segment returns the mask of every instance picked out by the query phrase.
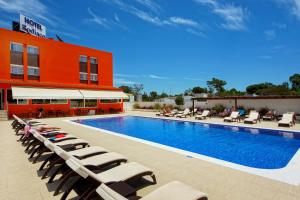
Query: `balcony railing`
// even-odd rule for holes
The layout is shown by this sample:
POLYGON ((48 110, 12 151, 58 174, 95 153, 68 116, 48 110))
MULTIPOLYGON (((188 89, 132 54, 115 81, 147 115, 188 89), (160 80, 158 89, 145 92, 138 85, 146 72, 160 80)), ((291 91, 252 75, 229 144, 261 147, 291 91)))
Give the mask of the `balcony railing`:
POLYGON ((18 75, 23 75, 24 73, 24 67, 21 65, 15 65, 11 64, 11 74, 18 75))
POLYGON ((90 80, 96 82, 98 81, 98 74, 90 74, 90 80))
POLYGON ((31 76, 39 76, 40 74, 40 72, 39 67, 28 66, 28 75, 31 76))
POLYGON ((81 81, 85 81, 88 80, 88 73, 84 72, 80 72, 80 79, 81 81))

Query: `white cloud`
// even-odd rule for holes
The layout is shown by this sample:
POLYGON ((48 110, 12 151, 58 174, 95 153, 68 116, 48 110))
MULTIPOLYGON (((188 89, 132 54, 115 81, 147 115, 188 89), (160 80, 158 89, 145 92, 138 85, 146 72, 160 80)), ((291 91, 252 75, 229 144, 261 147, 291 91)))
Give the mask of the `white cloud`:
POLYGON ((107 19, 105 18, 103 18, 97 15, 93 12, 91 8, 89 8, 87 9, 89 14, 92 18, 88 20, 91 21, 101 26, 109 29, 110 27, 110 25, 107 19))
POLYGON ((53 26, 56 26, 57 21, 59 21, 59 19, 53 15, 51 15, 46 5, 44 4, 39 0, 25 0, 27 1, 21 0, 12 0, 8 1, 4 0, 0 0, 0 9, 6 12, 13 13, 21 13, 28 16, 28 17, 35 18, 43 20, 47 22, 53 26))
POLYGON ((272 40, 276 39, 277 36, 275 31, 273 30, 266 30, 264 33, 266 39, 268 40, 272 40))
POLYGON ((171 78, 167 77, 159 76, 152 74, 151 75, 150 73, 149 78, 154 79, 167 80, 171 78))
POLYGON ((215 0, 194 0, 196 3, 205 5, 211 7, 213 13, 221 17, 224 21, 220 26, 226 29, 236 31, 245 30, 246 28, 246 22, 248 18, 249 14, 248 10, 242 7, 233 5, 234 4, 223 4, 215 0))
POLYGON ((114 83, 117 84, 131 85, 136 84, 136 82, 128 80, 122 79, 117 79, 119 78, 115 79, 114 78, 114 83))
MULTIPOLYGON (((144 21, 152 24, 158 26, 175 26, 178 28, 182 27, 188 32, 198 36, 203 36, 204 34, 200 31, 198 30, 201 28, 199 23, 191 19, 174 16, 167 18, 162 18, 150 12, 147 12, 136 7, 130 4, 124 3, 124 1, 120 0, 98 0, 105 3, 114 5, 118 7, 120 9, 144 21), (190 27, 191 28, 186 28, 186 27, 190 27)), ((151 9, 151 10, 155 10, 157 11, 161 9, 157 3, 156 5, 153 1, 147 0, 135 0, 138 2, 151 9)))
POLYGON ((117 73, 113 75, 116 77, 124 77, 128 78, 139 77, 137 75, 129 74, 121 74, 117 73))
POLYGON ((289 10, 290 14, 296 16, 297 19, 300 20, 300 0, 272 0, 274 1, 282 5, 283 5, 289 10))
POLYGON ((115 21, 120 22, 120 20, 117 14, 115 12, 114 19, 115 17, 115 21))
POLYGON ((161 10, 161 8, 158 4, 151 0, 134 0, 137 2, 153 11, 157 12, 161 10))
POLYGON ((182 25, 190 26, 198 28, 199 26, 198 22, 194 21, 193 20, 179 17, 170 17, 169 21, 170 19, 170 23, 171 22, 175 24, 182 25))

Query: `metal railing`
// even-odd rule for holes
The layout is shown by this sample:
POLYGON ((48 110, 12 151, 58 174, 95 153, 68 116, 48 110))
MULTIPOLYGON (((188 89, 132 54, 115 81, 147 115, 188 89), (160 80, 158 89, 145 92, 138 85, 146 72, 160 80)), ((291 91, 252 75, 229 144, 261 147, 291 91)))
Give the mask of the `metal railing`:
POLYGON ((39 76, 40 75, 40 71, 39 67, 28 66, 28 75, 31 76, 39 76))
POLYGON ((91 82, 92 81, 96 81, 94 82, 98 81, 98 74, 92 74, 91 72, 90 77, 91 82))
POLYGON ((21 65, 17 65, 11 64, 11 74, 18 75, 23 75, 24 73, 24 67, 21 65))
POLYGON ((84 81, 88 80, 88 73, 84 72, 80 72, 80 80, 84 80, 84 81))

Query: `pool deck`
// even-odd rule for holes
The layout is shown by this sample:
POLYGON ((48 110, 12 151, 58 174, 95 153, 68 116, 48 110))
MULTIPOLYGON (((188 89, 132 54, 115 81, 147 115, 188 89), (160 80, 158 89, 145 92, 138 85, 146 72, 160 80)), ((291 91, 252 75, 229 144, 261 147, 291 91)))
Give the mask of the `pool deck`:
MULTIPOLYGON (((40 120, 49 124, 61 127, 66 131, 88 141, 93 145, 101 146, 109 150, 123 154, 131 161, 135 161, 140 163, 153 169, 159 182, 155 185, 146 187, 138 192, 141 196, 170 181, 175 180, 182 181, 208 194, 210 200, 251 200, 255 199, 262 200, 300 200, 300 185, 296 186, 273 180, 226 167, 199 159, 195 158, 190 158, 180 154, 135 141, 100 132, 99 131, 80 126, 76 126, 64 120, 83 118, 107 117, 107 115, 100 116, 94 116, 70 118, 54 118, 40 120)), ((34 164, 28 161, 28 155, 24 153, 24 147, 19 143, 10 126, 8 121, 0 122, 1 138, 0 143, 1 147, 0 152, 0 157, 1 161, 0 170, 1 177, 0 182, 0 199, 58 199, 62 196, 52 197, 53 193, 51 185, 46 185, 47 179, 41 180, 37 173, 40 163, 34 164)), ((246 125, 252 127, 278 129, 277 124, 273 122, 263 122, 253 125, 246 125)), ((132 112, 125 112, 131 115, 147 116, 154 117, 154 112, 132 112)), ((223 124, 222 119, 212 118, 204 121, 210 123, 223 124)), ((280 128, 286 130, 300 131, 300 123, 291 128, 280 128)), ((241 123, 233 123, 230 125, 247 126, 241 123)), ((192 118, 182 119, 190 121, 196 121, 192 118)))

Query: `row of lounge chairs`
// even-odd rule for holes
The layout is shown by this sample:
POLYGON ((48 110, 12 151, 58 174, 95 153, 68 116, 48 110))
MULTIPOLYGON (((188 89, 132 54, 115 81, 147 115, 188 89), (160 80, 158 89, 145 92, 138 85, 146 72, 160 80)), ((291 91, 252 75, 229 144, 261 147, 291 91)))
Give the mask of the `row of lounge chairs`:
MULTIPOLYGON (((183 117, 192 116, 193 113, 187 108, 182 112, 178 112, 177 110, 173 110, 173 111, 167 113, 164 111, 160 113, 156 114, 156 116, 177 117, 181 118, 183 117)), ((295 123, 295 113, 291 112, 292 113, 287 113, 283 114, 282 119, 278 121, 278 126, 285 126, 289 127, 294 125, 295 123)), ((245 124, 252 124, 256 123, 260 121, 260 115, 257 111, 253 110, 254 111, 250 111, 249 116, 248 116, 243 120, 245 124)), ((228 117, 224 117, 224 122, 229 122, 240 121, 241 119, 241 115, 239 111, 232 111, 228 117)), ((195 117, 196 120, 203 120, 211 116, 211 111, 207 110, 204 110, 201 114, 197 114, 195 117)), ((264 118, 262 119, 273 119, 271 115, 266 115, 262 117, 264 118)), ((195 113, 197 112, 197 108, 194 112, 195 113)))
POLYGON ((136 195, 137 190, 129 182, 137 180, 149 175, 155 185, 156 179, 153 170, 136 162, 129 162, 125 156, 114 152, 110 152, 103 147, 95 146, 90 146, 88 142, 75 136, 63 131, 56 127, 52 127, 37 121, 31 120, 23 120, 14 115, 14 120, 11 125, 15 131, 16 135, 20 136, 20 140, 25 147, 33 163, 41 161, 42 163, 39 169, 43 173, 42 179, 49 177, 48 183, 53 183, 56 178, 59 183, 55 190, 54 195, 58 195, 63 188, 67 188, 63 192, 61 199, 66 199, 71 191, 75 191, 79 195, 79 199, 127 200, 132 199, 153 200, 169 199, 180 200, 207 200, 207 196, 203 193, 179 181, 173 181, 155 190, 142 198, 136 195), (71 178, 73 182, 70 183, 71 178), (60 174, 59 178, 56 177, 60 174))

